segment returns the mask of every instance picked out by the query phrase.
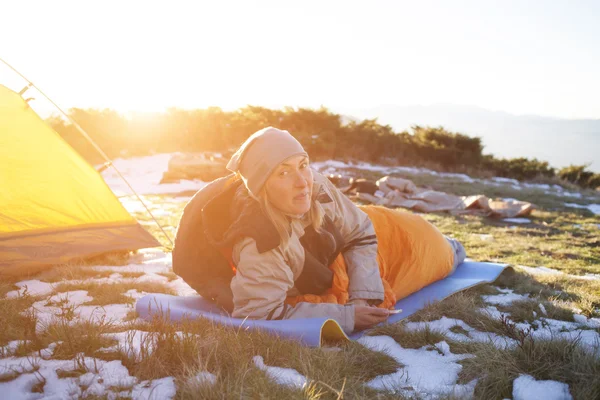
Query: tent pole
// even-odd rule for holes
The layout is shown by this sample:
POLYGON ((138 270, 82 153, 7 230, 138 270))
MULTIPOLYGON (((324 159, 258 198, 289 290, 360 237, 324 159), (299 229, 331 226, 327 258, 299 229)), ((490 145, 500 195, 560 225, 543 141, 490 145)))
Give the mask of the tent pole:
POLYGON ((142 204, 148 213, 171 244, 171 250, 174 245, 173 241, 161 225, 154 216, 146 204, 121 173, 113 164, 112 161, 87 133, 81 128, 79 124, 75 121, 53 101, 40 89, 17 70, 0 57, 0 61, 1 61, 28 83, 27 89, 31 87, 35 88, 43 96, 72 124, 73 124, 82 136, 87 139, 90 143, 105 160, 108 165, 112 166, 119 176, 126 184, 142 204))

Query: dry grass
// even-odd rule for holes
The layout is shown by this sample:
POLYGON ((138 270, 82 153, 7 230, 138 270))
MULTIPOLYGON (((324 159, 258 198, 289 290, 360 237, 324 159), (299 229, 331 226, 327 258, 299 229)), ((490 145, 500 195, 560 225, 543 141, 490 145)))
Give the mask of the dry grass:
POLYGON ((42 280, 49 282, 55 282, 64 279, 72 279, 68 277, 72 270, 73 273, 92 274, 92 272, 80 272, 79 269, 85 269, 85 267, 108 265, 114 266, 127 265, 133 252, 126 251, 108 253, 88 258, 83 258, 73 259, 66 263, 52 266, 38 266, 25 268, 18 266, 14 268, 4 269, 0 269, 0 280, 10 283, 18 282, 22 280, 43 278, 42 280))
POLYGON ((417 349, 429 345, 434 345, 446 339, 445 335, 439 332, 431 330, 428 326, 424 329, 411 331, 407 330, 404 324, 390 324, 377 327, 369 332, 369 335, 374 336, 383 335, 390 336, 404 348, 408 348, 417 349))
POLYGON ((394 372, 398 366, 396 361, 384 354, 371 351, 356 343, 346 344, 337 351, 308 348, 298 343, 278 339, 268 334, 257 332, 243 332, 214 325, 205 320, 185 321, 175 324, 156 317, 147 329, 150 333, 142 347, 142 364, 136 357, 123 355, 122 360, 132 374, 141 379, 151 379, 166 376, 175 376, 179 382, 185 383, 180 388, 177 398, 265 398, 315 398, 328 399, 339 398, 339 393, 348 398, 362 398, 375 396, 375 392, 363 386, 365 382, 379 375, 394 372), (310 379, 312 384, 303 390, 296 390, 276 384, 265 373, 254 366, 252 358, 257 355, 263 356, 266 364, 295 369, 310 379), (205 369, 218 376, 215 386, 200 385, 188 378, 205 369), (156 350, 151 352, 146 350, 151 348, 156 350))
POLYGON ((156 274, 164 277, 167 278, 169 282, 176 280, 179 276, 176 274, 172 272, 160 272, 156 274))
POLYGON ((135 289, 139 292, 172 294, 176 294, 172 288, 161 282, 150 281, 136 282, 122 282, 110 284, 106 283, 98 283, 91 281, 78 283, 70 282, 66 282, 59 284, 54 288, 54 292, 58 293, 77 290, 87 290, 89 296, 93 297, 92 301, 85 303, 87 305, 131 304, 135 302, 133 298, 125 294, 129 290, 135 289))
POLYGON ((62 266, 58 266, 45 271, 36 276, 35 279, 51 283, 75 280, 82 280, 104 278, 108 277, 114 272, 110 271, 98 271, 88 266, 78 265, 64 265, 62 266))
POLYGON ((35 329, 37 320, 30 307, 36 300, 33 296, 25 295, 12 299, 0 298, 0 321, 2 321, 2 327, 0 330, 0 346, 5 346, 8 342, 16 340, 31 340, 35 338, 35 329))
POLYGON ((506 335, 506 328, 501 320, 495 319, 486 313, 477 311, 480 307, 484 306, 483 302, 476 291, 464 291, 451 296, 443 301, 430 304, 423 309, 409 317, 408 320, 413 322, 424 321, 432 321, 440 319, 444 316, 448 318, 453 318, 461 320, 471 327, 482 332, 488 332, 502 335, 506 335))
POLYGON ((559 319, 572 320, 572 310, 576 310, 589 317, 596 316, 600 316, 597 309, 600 308, 600 280, 593 280, 577 279, 562 275, 539 275, 535 277, 517 271, 511 274, 505 274, 497 281, 498 285, 511 288, 517 293, 524 294, 529 294, 541 300, 552 304, 550 307, 553 313, 559 319), (571 309, 571 317, 567 316, 571 309))
POLYGON ((553 319, 568 321, 574 321, 573 316, 573 311, 566 308, 560 307, 551 302, 542 302, 534 300, 524 300, 522 301, 516 301, 508 305, 497 305, 496 307, 499 311, 507 313, 511 315, 511 319, 516 322, 528 322, 530 323, 541 316, 553 319), (544 306, 545 314, 540 307, 540 303, 544 306))
MULTIPOLYGON (((0 345, 19 339, 32 341, 17 348, 17 355, 37 354, 51 343, 62 342, 55 350, 54 358, 74 358, 82 354, 109 360, 120 359, 133 375, 142 380, 175 376, 178 388, 177 399, 270 398, 310 399, 399 398, 395 394, 375 392, 363 384, 377 376, 394 372, 400 365, 385 354, 371 351, 356 343, 351 343, 335 348, 313 349, 261 333, 226 328, 201 320, 170 323, 159 317, 149 323, 139 323, 134 310, 124 319, 131 322, 126 326, 91 321, 72 324, 68 314, 53 321, 45 332, 35 333, 36 318, 33 314, 21 315, 36 299, 26 296, 20 299, 0 299, 0 320, 4 323, 0 335, 0 345), (142 346, 141 360, 130 354, 98 352, 100 348, 115 344, 104 335, 125 329, 150 332, 142 346), (309 379, 309 385, 301 391, 279 385, 252 364, 254 355, 262 355, 267 365, 295 369, 309 379), (192 378, 201 371, 209 371, 217 376, 215 386, 201 384, 192 378)), ((482 285, 428 306, 411 317, 410 321, 431 321, 444 317, 460 319, 476 330, 510 337, 520 343, 515 349, 499 349, 490 344, 472 342, 460 343, 447 339, 444 334, 427 329, 408 331, 402 323, 377 328, 371 334, 391 336, 405 348, 421 348, 446 339, 453 353, 468 353, 476 356, 462 361, 461 384, 477 377, 476 398, 512 398, 512 381, 520 374, 527 373, 538 379, 551 379, 568 383, 575 398, 591 399, 600 398, 598 358, 581 349, 576 341, 554 340, 547 341, 535 340, 506 320, 497 320, 477 310, 484 305, 480 295, 499 293, 492 285, 482 285)), ((571 274, 600 273, 600 233, 597 218, 587 211, 563 207, 570 199, 544 195, 538 190, 523 190, 464 183, 425 175, 415 178, 416 183, 459 194, 483 193, 491 197, 513 197, 534 202, 542 207, 531 215, 531 224, 515 226, 502 221, 474 216, 423 215, 442 231, 463 241, 470 257, 479 260, 548 267, 571 274), (480 234, 492 234, 494 241, 481 241, 480 234)), ((531 300, 496 307, 516 321, 532 321, 534 312, 541 316, 540 304, 544 305, 548 318, 572 321, 575 309, 588 316, 600 316, 600 282, 559 276, 532 276, 518 272, 503 274, 496 284, 530 296, 531 300)), ((141 272, 96 271, 91 265, 127 265, 130 254, 117 254, 91 260, 80 260, 46 270, 36 277, 29 270, 0 283, 0 297, 14 289, 13 282, 34 278, 50 282, 61 282, 54 291, 86 290, 94 299, 90 304, 132 303, 132 299, 124 294, 131 289, 152 293, 175 294, 166 284, 153 282, 105 284, 67 282, 106 277, 116 272, 125 278, 137 278, 141 272)), ((185 203, 164 205, 171 212, 160 221, 173 234, 185 203)), ((147 225, 157 238, 164 242, 162 235, 153 225, 147 225)), ((170 281, 178 277, 171 272, 159 273, 170 281)), ((449 330, 455 333, 467 334, 458 324, 449 330)), ((61 372, 65 378, 83 371, 61 372)), ((155 200, 165 204, 163 197, 157 195, 155 200)), ((141 221, 149 217, 139 214, 141 221)))
POLYGON ((471 352, 477 357, 462 360, 463 369, 461 373, 461 382, 467 382, 475 378, 479 378, 475 391, 475 399, 506 398, 512 398, 512 381, 522 374, 528 374, 539 380, 552 380, 567 383, 574 398, 594 400, 600 398, 600 357, 583 349, 578 345, 578 341, 571 341, 559 339, 551 340, 537 340, 528 335, 524 335, 516 348, 509 350, 501 350, 487 344, 479 344, 472 346, 471 352))

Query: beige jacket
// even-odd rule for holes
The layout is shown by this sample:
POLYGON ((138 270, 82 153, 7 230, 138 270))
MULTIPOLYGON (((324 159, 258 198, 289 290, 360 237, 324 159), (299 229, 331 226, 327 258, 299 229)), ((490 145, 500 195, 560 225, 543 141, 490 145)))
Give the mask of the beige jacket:
MULTIPOLYGON (((298 294, 293 284, 303 270, 305 254, 300 239, 304 234, 304 229, 311 223, 306 218, 292 220, 292 232, 288 248, 283 250, 281 246, 263 253, 259 253, 254 239, 245 238, 234 245, 232 255, 237 271, 231 283, 234 305, 233 316, 238 318, 267 319, 311 318, 324 317, 335 319, 346 332, 352 332, 354 328, 354 306, 322 303, 318 304, 303 302, 293 307, 283 303, 287 296, 298 294)), ((316 201, 340 232, 345 243, 359 243, 343 253, 348 269, 350 284, 349 290, 350 300, 361 299, 380 301, 384 299, 384 291, 377 261, 377 245, 373 226, 368 216, 355 205, 324 176, 314 171, 314 179, 312 201, 316 201)))

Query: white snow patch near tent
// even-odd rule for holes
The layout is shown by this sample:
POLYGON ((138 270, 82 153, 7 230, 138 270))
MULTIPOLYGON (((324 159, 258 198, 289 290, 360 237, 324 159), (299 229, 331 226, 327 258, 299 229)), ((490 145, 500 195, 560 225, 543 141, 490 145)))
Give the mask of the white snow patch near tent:
POLYGON ((253 361, 256 367, 264 371, 269 375, 271 379, 275 380, 278 384, 298 389, 303 388, 307 383, 307 378, 302 375, 293 369, 269 366, 266 366, 262 356, 254 356, 253 361))
POLYGON ((117 351, 137 361, 141 361, 143 357, 151 354, 154 350, 154 342, 150 339, 153 337, 151 333, 137 330, 129 330, 129 331, 105 334, 102 336, 113 339, 118 341, 118 343, 111 347, 99 349, 101 351, 106 352, 117 351))
POLYGON ((0 347, 0 357, 8 357, 14 354, 18 348, 19 346, 24 345, 31 343, 31 341, 29 340, 14 340, 9 342, 4 346, 0 347))
POLYGON ((116 398, 120 395, 130 396, 137 399, 170 399, 175 396, 176 388, 172 377, 138 383, 137 378, 129 375, 129 371, 118 360, 109 362, 89 357, 81 357, 76 360, 55 360, 33 359, 29 357, 13 358, 0 359, 0 376, 9 376, 15 372, 21 374, 15 379, 0 383, 0 392, 5 399, 39 399, 44 398, 62 399, 92 396, 116 398), (89 371, 77 377, 59 378, 57 371, 72 371, 82 367, 89 371), (42 393, 32 393, 32 387, 40 382, 44 382, 42 393), (40 366, 37 372, 33 373, 35 366, 40 366), (112 391, 116 386, 120 393, 112 391))
POLYGON ((513 400, 570 400, 572 397, 569 391, 569 386, 565 383, 549 380, 539 381, 535 380, 532 376, 521 374, 518 378, 513 381, 513 400))
MULTIPOLYGON (((168 163, 174 153, 166 153, 149 156, 128 158, 124 159, 121 158, 113 160, 113 165, 118 169, 131 185, 138 194, 154 194, 177 193, 188 191, 196 191, 204 187, 208 183, 198 180, 182 180, 178 183, 170 183, 160 184, 164 172, 168 171, 168 163)), ((129 188, 118 175, 114 168, 108 168, 100 174, 117 197, 132 195, 131 191, 129 188)))
POLYGON ((15 298, 26 295, 35 296, 44 296, 50 294, 53 290, 53 285, 49 283, 44 282, 37 280, 25 280, 27 281, 22 281, 15 284, 20 289, 11 291, 6 294, 6 297, 10 299, 15 298))

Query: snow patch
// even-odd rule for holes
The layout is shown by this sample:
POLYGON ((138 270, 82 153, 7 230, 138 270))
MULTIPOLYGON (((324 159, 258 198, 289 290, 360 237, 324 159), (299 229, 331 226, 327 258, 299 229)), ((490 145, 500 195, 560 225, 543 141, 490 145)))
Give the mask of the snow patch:
POLYGON ((509 289, 496 288, 502 292, 502 294, 496 295, 483 295, 482 297, 485 302, 489 304, 500 305, 509 305, 515 301, 519 301, 526 300, 530 297, 522 295, 513 293, 513 290, 509 289))
POLYGON ((510 184, 519 185, 520 183, 518 180, 509 178, 501 177, 494 177, 490 179, 495 182, 506 183, 510 184))
POLYGON ((526 224, 531 223, 531 220, 527 218, 504 218, 503 221, 506 222, 521 224, 526 224))
MULTIPOLYGON (((166 153, 149 156, 128 158, 126 159, 120 158, 113 160, 113 164, 129 182, 135 191, 139 194, 153 194, 176 193, 187 191, 197 191, 207 185, 207 183, 199 180, 182 180, 178 183, 170 183, 160 184, 164 172, 168 171, 168 163, 174 153, 166 153)), ((132 194, 128 187, 119 176, 114 168, 106 168, 101 174, 106 183, 118 197, 132 194)), ((133 200, 129 201, 127 204, 133 204, 133 200)), ((143 210, 143 206, 139 203, 139 207, 143 210)))
POLYGON ((441 342, 436 345, 436 349, 441 349, 442 354, 437 350, 431 351, 426 348, 416 349, 405 349, 388 336, 364 336, 357 341, 372 350, 386 353, 404 366, 391 374, 379 376, 366 384, 373 389, 393 391, 409 397, 416 393, 418 397, 425 396, 435 396, 453 394, 459 395, 459 397, 472 397, 476 381, 473 381, 466 385, 457 385, 458 374, 463 367, 456 362, 473 355, 455 355, 451 353, 445 342, 441 342))
POLYGON ((7 345, 0 347, 0 357, 8 357, 14 354, 19 347, 23 345, 24 346, 32 342, 29 340, 13 340, 15 341, 10 341, 7 345))
POLYGON ((254 356, 253 361, 256 367, 265 372, 280 385, 288 386, 293 388, 300 389, 304 387, 307 383, 307 378, 300 374, 295 369, 276 367, 270 366, 266 366, 262 356, 254 356))
POLYGON ((154 341, 151 340, 152 334, 148 332, 136 330, 129 330, 129 331, 107 334, 102 335, 104 336, 118 341, 117 345, 107 348, 103 348, 100 350, 106 352, 115 351, 120 352, 129 357, 137 361, 141 361, 144 357, 144 355, 150 355, 154 350, 154 341))
POLYGON ((406 323, 405 326, 408 331, 419 331, 427 329, 432 331, 441 333, 449 339, 460 342, 473 342, 490 343, 499 348, 511 348, 517 345, 515 341, 507 337, 488 332, 481 332, 476 330, 461 320, 452 318, 442 317, 438 320, 430 321, 412 322, 406 323), (457 326, 467 333, 456 333, 450 329, 457 326))
POLYGON ((53 291, 53 285, 48 283, 37 280, 25 280, 27 281, 22 281, 15 284, 20 289, 9 292, 5 296, 10 299, 20 297, 25 295, 36 296, 45 296, 49 294, 53 291))
POLYGON ((138 400, 155 400, 172 399, 176 394, 176 390, 175 379, 172 377, 164 377, 166 378, 157 379, 150 381, 142 381, 134 387, 131 396, 132 398, 138 400))
POLYGON ((572 208, 587 209, 596 215, 600 215, 600 204, 578 205, 580 204, 572 203, 564 203, 564 206, 572 208))
POLYGON ((197 374, 189 379, 188 383, 200 385, 212 385, 216 384, 217 377, 213 374, 207 371, 202 371, 197 374))
POLYGON ((568 385, 564 383, 550 380, 540 381, 535 380, 532 376, 522 374, 513 381, 513 400, 568 400, 572 399, 568 385))
POLYGON ((40 398, 57 399, 75 398, 93 396, 115 398, 121 395, 138 399, 170 399, 174 397, 176 389, 174 379, 170 377, 138 383, 137 378, 129 375, 129 371, 117 360, 108 362, 103 360, 89 357, 83 357, 72 360, 55 360, 33 359, 29 357, 0 359, 0 376, 7 376, 15 372, 22 374, 15 379, 0 383, 0 392, 5 399, 36 399, 40 398), (73 371, 82 368, 88 371, 77 377, 60 378, 56 371, 73 371), (45 381, 42 393, 32 393, 33 386, 45 381), (33 374, 34 366, 39 366, 39 370, 33 374), (119 393, 114 393, 113 388, 118 388, 119 393))

